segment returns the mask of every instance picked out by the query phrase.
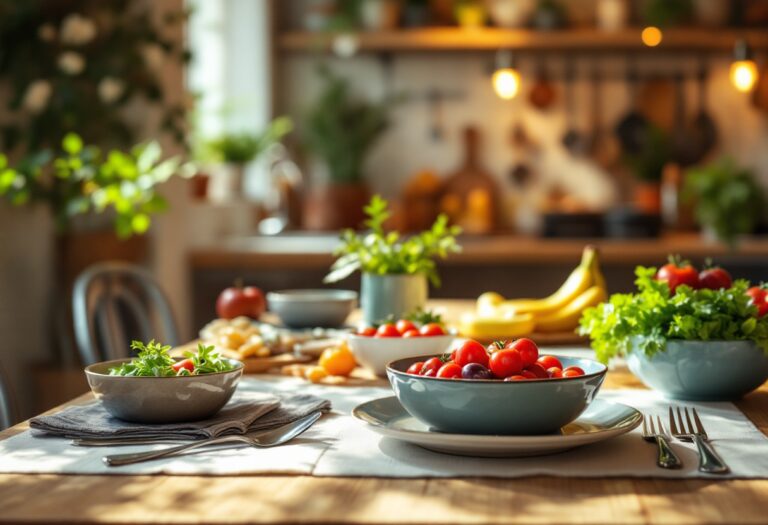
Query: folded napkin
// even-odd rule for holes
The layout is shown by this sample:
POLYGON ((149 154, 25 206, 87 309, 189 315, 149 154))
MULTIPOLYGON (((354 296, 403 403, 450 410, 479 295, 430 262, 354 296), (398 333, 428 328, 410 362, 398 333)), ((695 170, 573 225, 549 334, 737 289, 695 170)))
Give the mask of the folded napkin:
POLYGON ((250 392, 238 392, 228 404, 213 417, 203 421, 162 424, 147 424, 127 422, 113 417, 97 402, 71 407, 53 414, 35 417, 29 422, 33 435, 62 437, 72 439, 133 439, 195 440, 232 434, 242 434, 275 428, 299 419, 313 412, 330 410, 330 402, 312 395, 279 396, 250 392))

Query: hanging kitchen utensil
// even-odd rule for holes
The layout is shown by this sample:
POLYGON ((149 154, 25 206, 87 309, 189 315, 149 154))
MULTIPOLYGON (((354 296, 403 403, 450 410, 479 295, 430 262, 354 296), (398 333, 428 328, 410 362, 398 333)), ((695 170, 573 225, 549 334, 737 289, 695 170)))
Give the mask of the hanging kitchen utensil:
POLYGON ((695 137, 686 122, 685 87, 685 77, 683 73, 675 74, 675 124, 672 143, 672 159, 681 166, 689 166, 695 162, 698 154, 698 148, 695 137))
POLYGON ((638 111, 636 106, 637 100, 637 85, 639 81, 638 75, 634 65, 632 65, 627 69, 626 80, 629 89, 630 99, 630 110, 625 116, 621 118, 615 128, 615 132, 619 139, 622 149, 625 153, 634 154, 641 153, 645 148, 648 141, 649 131, 649 124, 646 118, 638 111))
POLYGON ((753 105, 757 108, 768 114, 768 64, 766 64, 760 73, 757 83, 753 92, 752 99, 753 105))
POLYGON ((562 138, 562 142, 565 148, 573 155, 577 156, 586 154, 588 150, 588 138, 580 131, 576 128, 575 121, 575 87, 574 85, 576 73, 573 63, 569 62, 566 66, 564 81, 565 90, 566 130, 562 138))
POLYGON ((431 88, 426 95, 429 106, 430 116, 429 137, 434 142, 438 142, 443 140, 444 136, 443 116, 442 105, 443 95, 439 89, 435 88, 431 88))
POLYGON ((700 161, 716 146, 718 139, 718 132, 716 123, 707 110, 707 88, 708 72, 706 67, 703 63, 697 75, 698 98, 699 110, 692 123, 691 134, 696 145, 696 149, 693 161, 695 163, 700 161))
POLYGON ((529 93, 529 101, 531 105, 540 110, 546 110, 550 108, 556 100, 557 96, 556 88, 551 81, 547 72, 545 63, 542 61, 538 62, 535 81, 529 93))
POLYGON ((619 156, 618 145, 611 134, 607 133, 603 126, 602 99, 602 74, 597 66, 594 66, 591 76, 591 130, 589 140, 589 154, 595 161, 600 166, 605 169, 614 168, 619 156))

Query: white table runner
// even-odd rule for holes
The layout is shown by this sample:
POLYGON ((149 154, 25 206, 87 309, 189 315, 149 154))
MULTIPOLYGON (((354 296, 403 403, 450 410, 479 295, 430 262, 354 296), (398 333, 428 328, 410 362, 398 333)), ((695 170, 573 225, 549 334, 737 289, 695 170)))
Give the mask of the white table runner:
MULTIPOLYGON (((104 447, 88 448, 71 446, 68 440, 56 438, 36 438, 25 432, 0 442, 0 473, 121 474, 235 475, 256 474, 296 474, 322 476, 413 477, 491 477, 510 478, 535 475, 575 477, 639 477, 684 478, 713 477, 697 471, 697 454, 692 444, 675 442, 674 447, 685 463, 685 468, 675 471, 655 467, 656 447, 641 440, 638 429, 616 439, 549 456, 511 459, 472 458, 446 455, 380 436, 349 415, 353 407, 362 402, 393 394, 389 388, 355 388, 312 385, 296 378, 274 379, 244 378, 239 388, 257 391, 294 393, 299 390, 332 400, 334 411, 297 439, 285 446, 269 449, 229 448, 123 467, 106 467, 100 460, 104 454, 142 451, 151 447, 104 447)), ((731 468, 730 478, 768 478, 768 440, 732 403, 685 403, 697 408, 718 451, 731 468)), ((598 397, 634 406, 644 413, 659 414, 665 421, 669 402, 652 392, 643 390, 602 390, 598 397)))

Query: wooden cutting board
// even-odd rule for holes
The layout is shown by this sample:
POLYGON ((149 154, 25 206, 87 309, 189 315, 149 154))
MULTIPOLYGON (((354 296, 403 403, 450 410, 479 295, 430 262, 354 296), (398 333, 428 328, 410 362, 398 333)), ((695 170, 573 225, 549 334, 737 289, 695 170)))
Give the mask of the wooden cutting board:
MULTIPOLYGON (((303 364, 312 361, 312 357, 308 356, 298 356, 291 353, 278 354, 273 356, 263 357, 251 357, 244 359, 240 359, 237 353, 227 350, 223 350, 221 355, 244 362, 244 374, 260 374, 275 370, 287 365, 298 364, 303 364)), ((186 351, 195 352, 197 348, 197 340, 172 349, 170 353, 173 357, 183 357, 186 351)))

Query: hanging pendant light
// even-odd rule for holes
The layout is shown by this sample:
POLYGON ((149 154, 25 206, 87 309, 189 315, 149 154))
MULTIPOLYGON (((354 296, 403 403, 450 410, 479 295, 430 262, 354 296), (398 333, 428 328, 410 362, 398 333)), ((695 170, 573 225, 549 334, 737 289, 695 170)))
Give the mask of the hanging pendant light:
POLYGON ((502 50, 497 53, 495 67, 492 77, 492 83, 495 93, 502 99, 507 100, 511 100, 518 94, 520 87, 520 75, 514 64, 512 53, 507 50, 502 50))
POLYGON ((736 42, 734 49, 734 60, 730 67, 730 78, 731 82, 736 89, 741 92, 750 92, 755 86, 757 82, 759 73, 756 64, 753 59, 752 51, 745 39, 741 39, 736 42))

